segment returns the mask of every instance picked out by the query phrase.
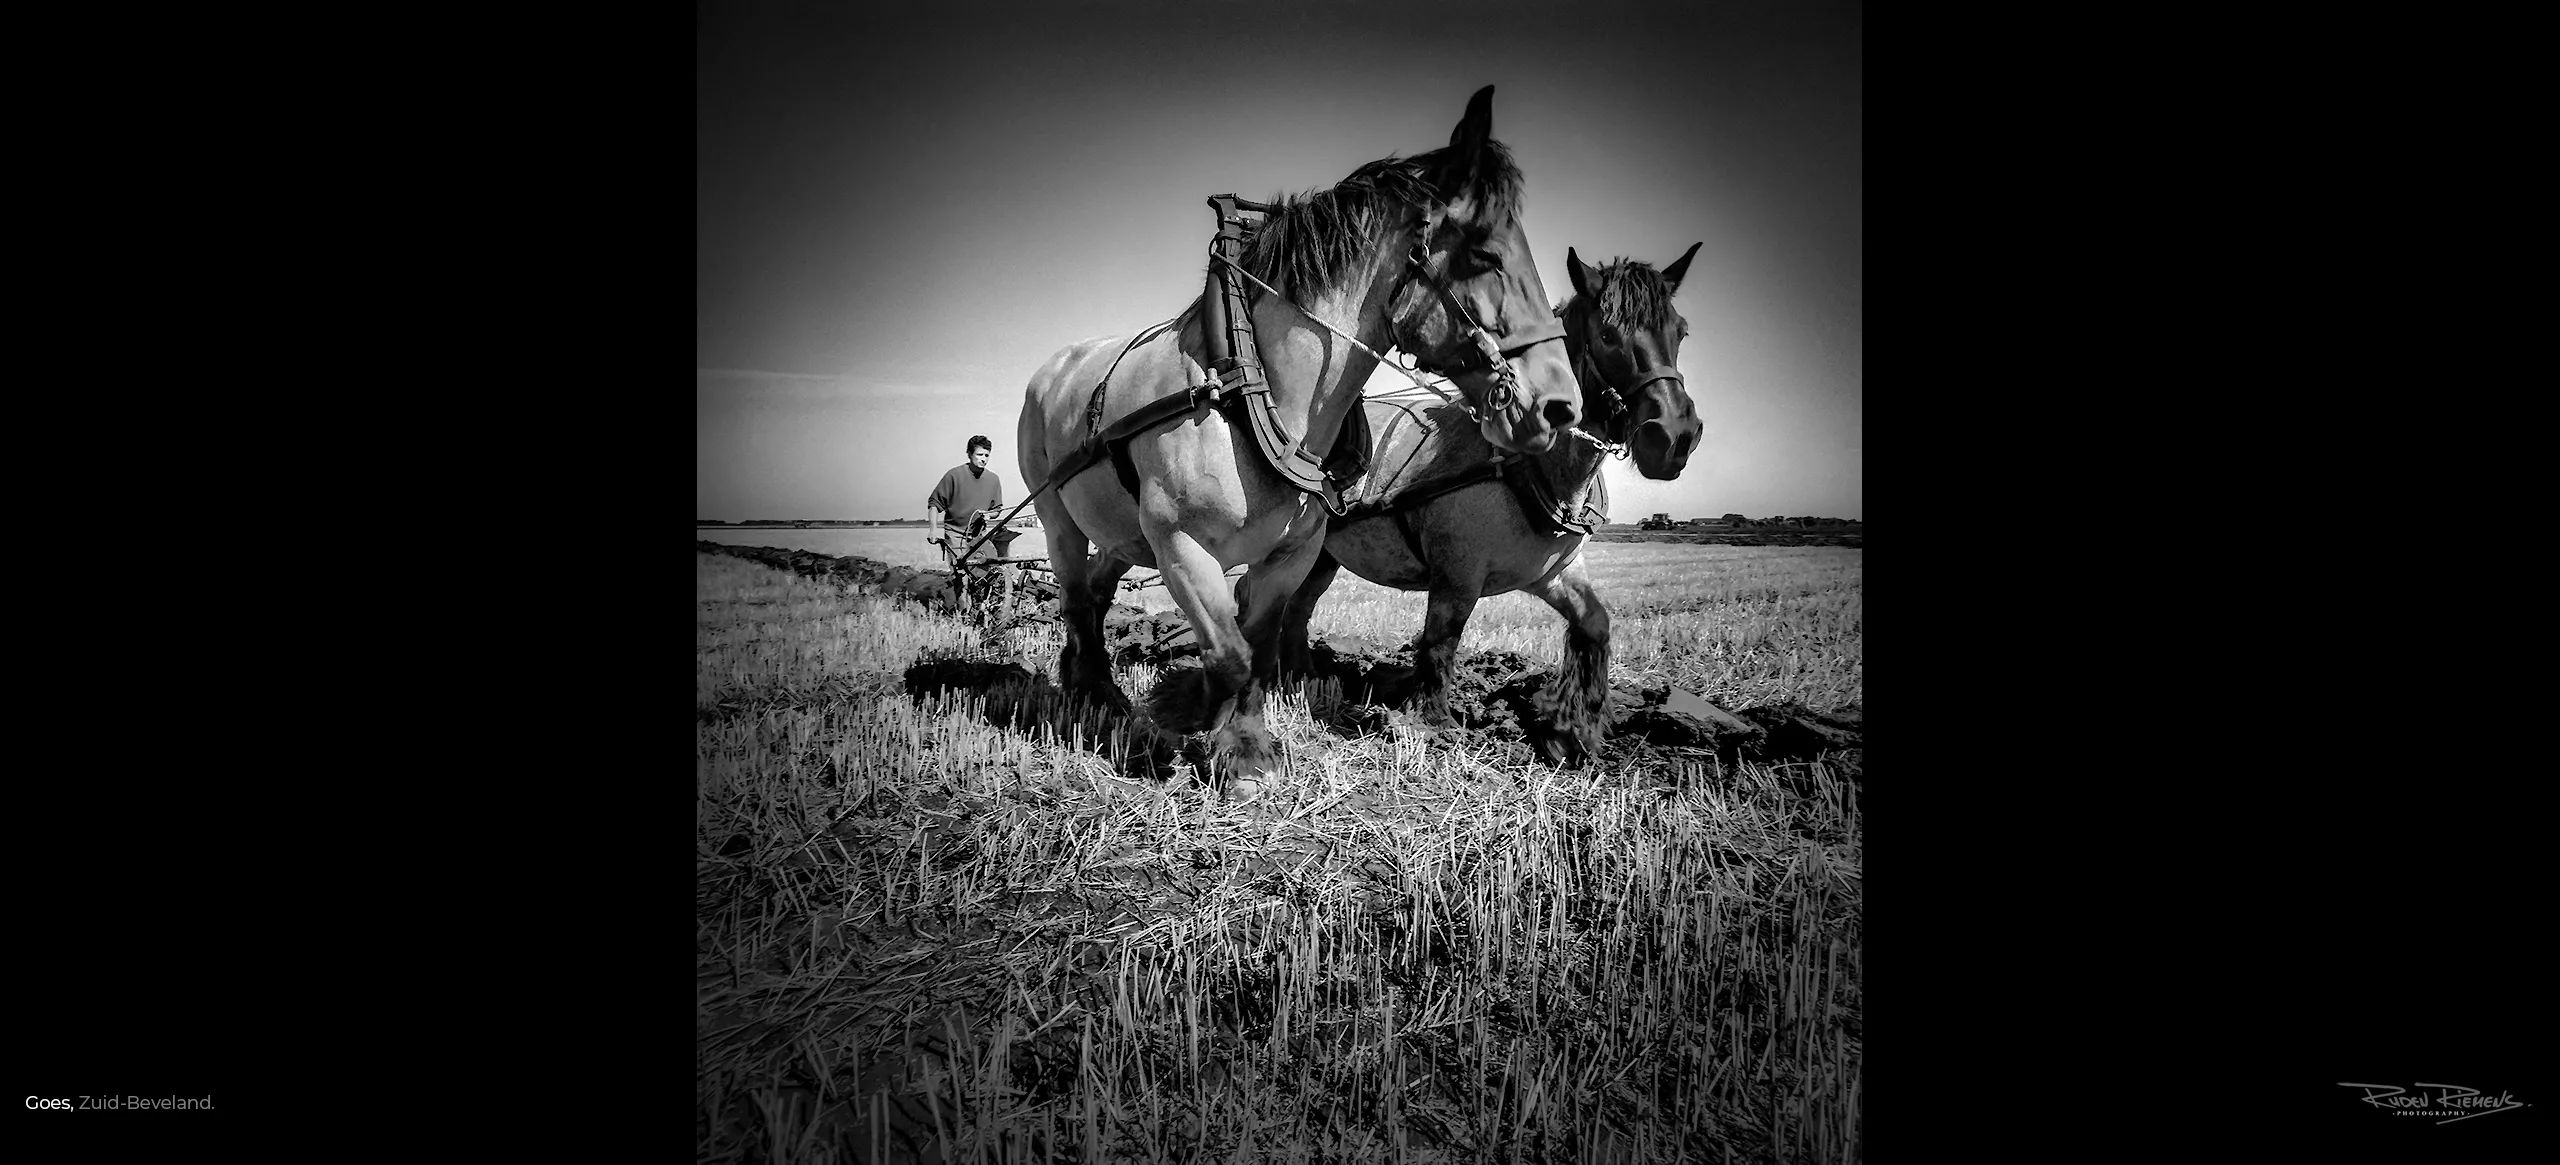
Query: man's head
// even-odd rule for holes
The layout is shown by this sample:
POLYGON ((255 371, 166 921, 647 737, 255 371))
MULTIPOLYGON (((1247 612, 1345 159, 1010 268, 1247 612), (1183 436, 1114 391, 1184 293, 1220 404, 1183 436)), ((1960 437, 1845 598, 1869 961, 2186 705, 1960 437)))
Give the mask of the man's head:
POLYGON ((992 441, 984 435, 975 435, 970 438, 967 444, 967 449, 969 464, 982 470, 987 464, 992 452, 992 441))

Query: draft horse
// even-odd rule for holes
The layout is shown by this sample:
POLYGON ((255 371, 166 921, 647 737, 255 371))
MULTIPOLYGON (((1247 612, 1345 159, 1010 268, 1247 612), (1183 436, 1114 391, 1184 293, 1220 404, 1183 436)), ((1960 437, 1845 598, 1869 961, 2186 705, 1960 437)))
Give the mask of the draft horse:
POLYGON ((1647 479, 1677 479, 1703 430, 1676 360, 1689 326, 1670 305, 1698 243, 1665 269, 1622 258, 1595 270, 1567 251, 1575 297, 1557 310, 1584 401, 1580 433, 1533 457, 1503 457, 1445 406, 1416 416, 1377 406, 1378 454, 1361 502, 1332 523, 1323 550, 1290 601, 1282 635, 1286 673, 1312 674, 1307 626, 1317 603, 1341 567, 1382 586, 1430 592, 1426 621, 1415 643, 1417 709, 1428 723, 1448 725, 1447 682, 1460 637, 1478 599, 1517 590, 1537 595, 1566 619, 1566 644, 1557 679, 1539 698, 1533 737, 1551 764, 1597 756, 1608 691, 1609 615, 1588 579, 1579 554, 1594 525, 1606 520, 1607 494, 1602 466, 1610 449, 1626 449, 1647 479))
POLYGON ((1029 380, 1016 437, 1023 478, 1047 484, 1036 500, 1069 638, 1058 663, 1061 686, 1071 694, 1125 710, 1102 637, 1102 615, 1120 578, 1135 565, 1158 569, 1201 643, 1203 701, 1215 760, 1247 791, 1278 767, 1277 750, 1262 720, 1267 687, 1278 680, 1278 635, 1286 603, 1322 550, 1325 526, 1366 453, 1365 440, 1337 443, 1376 364, 1375 351, 1392 343, 1457 384, 1480 440, 1497 449, 1541 453, 1581 419, 1575 380, 1518 216, 1522 175, 1490 131, 1491 86, 1475 94, 1444 149, 1368 163, 1332 187, 1277 202, 1232 262, 1213 257, 1207 294, 1173 320, 1135 336, 1092 339, 1061 349, 1029 380), (1231 592, 1223 572, 1241 563, 1249 568, 1231 592), (1105 459, 1116 472, 1081 472, 1105 459))

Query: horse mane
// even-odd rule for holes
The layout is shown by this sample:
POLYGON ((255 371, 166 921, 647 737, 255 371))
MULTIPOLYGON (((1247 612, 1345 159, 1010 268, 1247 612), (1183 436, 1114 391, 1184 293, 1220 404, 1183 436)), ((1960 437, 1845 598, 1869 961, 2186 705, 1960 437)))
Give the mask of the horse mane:
MULTIPOLYGON (((1621 331, 1650 331, 1664 327, 1669 321, 1672 290, 1656 268, 1646 262, 1620 257, 1598 267, 1597 309, 1604 323, 1621 331)), ((1565 308, 1558 309, 1559 316, 1574 305, 1570 299, 1565 308)))
POLYGON ((1365 164, 1329 189, 1270 199, 1279 209, 1269 214, 1247 246, 1240 261, 1254 275, 1302 300, 1334 291, 1380 234, 1404 221, 1406 215, 1442 200, 1434 176, 1455 174, 1471 178, 1485 218, 1498 220, 1519 212, 1523 179, 1506 146, 1487 138, 1474 159, 1458 159, 1450 146, 1406 158, 1389 157, 1365 164))

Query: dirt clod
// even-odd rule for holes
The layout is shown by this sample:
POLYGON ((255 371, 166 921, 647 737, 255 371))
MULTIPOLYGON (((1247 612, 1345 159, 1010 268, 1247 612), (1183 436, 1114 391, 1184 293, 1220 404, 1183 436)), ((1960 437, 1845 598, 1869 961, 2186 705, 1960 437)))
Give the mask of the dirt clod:
MULTIPOLYGON (((1614 687, 1605 710, 1608 739, 1712 751, 1726 761, 1789 762, 1830 755, 1856 773, 1862 753, 1862 712, 1856 705, 1827 714, 1789 703, 1727 711, 1688 691, 1614 687)), ((1466 652, 1453 662, 1447 701, 1455 727, 1501 739, 1535 741, 1541 730, 1534 702, 1553 675, 1512 652, 1466 652)), ((1411 644, 1387 646, 1348 636, 1309 645, 1316 678, 1338 682, 1341 706, 1323 719, 1336 730, 1357 734, 1385 728, 1383 709, 1405 706, 1419 689, 1411 644)), ((958 689, 983 698, 990 721, 1020 725, 1049 722, 1065 728, 1090 714, 1070 703, 1049 677, 1008 661, 947 659, 922 661, 905 674, 908 692, 919 699, 958 689)), ((698 551, 734 556, 875 593, 903 595, 944 613, 957 611, 951 573, 884 564, 858 557, 697 541, 698 551)), ((1199 656, 1199 639, 1180 613, 1116 604, 1104 617, 1105 644, 1115 665, 1147 664, 1160 668, 1199 656)), ((1185 712, 1197 699, 1198 676, 1179 666, 1163 676, 1150 704, 1166 731, 1198 731, 1185 712)), ((1017 584, 1054 619, 1056 587, 1035 575, 1017 584)))

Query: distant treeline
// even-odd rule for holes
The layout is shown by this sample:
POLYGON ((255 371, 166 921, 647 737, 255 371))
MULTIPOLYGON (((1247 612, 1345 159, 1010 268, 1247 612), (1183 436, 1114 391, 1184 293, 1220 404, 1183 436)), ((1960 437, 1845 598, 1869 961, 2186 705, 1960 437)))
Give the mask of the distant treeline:
MULTIPOLYGON (((1719 518, 1671 519, 1660 513, 1634 523, 1612 523, 1605 529, 1686 530, 1697 532, 1796 530, 1861 531, 1862 520, 1829 517, 1780 515, 1756 519, 1730 512, 1719 518)), ((712 519, 697 519, 697 527, 758 528, 807 528, 922 527, 928 523, 919 519, 752 519, 735 522, 712 519)))
POLYGON ((768 528, 919 527, 928 524, 921 519, 841 520, 825 519, 753 519, 734 522, 712 519, 697 519, 697 527, 768 528))
POLYGON ((1801 529, 1855 530, 1862 527, 1862 520, 1812 516, 1791 516, 1781 515, 1755 519, 1736 513, 1728 513, 1718 518, 1692 518, 1675 520, 1662 513, 1656 513, 1636 523, 1628 524, 1640 529, 1657 530, 1689 529, 1703 531, 1801 529))
POLYGON ((1660 542, 1708 545, 1771 546, 1830 546, 1863 547, 1863 529, 1855 525, 1838 529, 1731 529, 1719 527, 1676 527, 1670 530, 1650 531, 1618 525, 1601 527, 1590 538, 1597 542, 1660 542))

